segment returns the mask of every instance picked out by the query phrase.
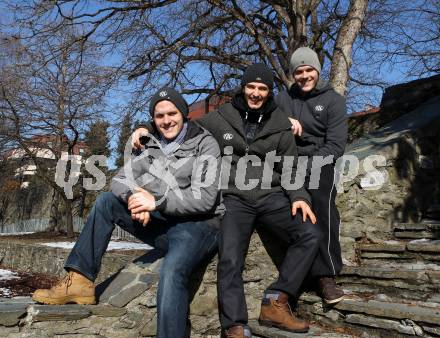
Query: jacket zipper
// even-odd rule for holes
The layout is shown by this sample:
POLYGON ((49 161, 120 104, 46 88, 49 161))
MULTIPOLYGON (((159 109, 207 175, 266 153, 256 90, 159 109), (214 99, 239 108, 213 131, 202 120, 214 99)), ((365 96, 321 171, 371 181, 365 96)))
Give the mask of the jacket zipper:
POLYGON ((302 120, 301 119, 303 111, 303 107, 304 101, 302 100, 300 100, 301 104, 299 117, 298 120, 301 124, 302 120))
MULTIPOLYGON (((247 157, 249 150, 249 145, 247 140, 246 129, 245 127, 244 130, 244 138, 246 146, 245 149, 245 154, 247 157)), ((247 124, 248 115, 248 112, 246 111, 245 120, 247 124)))

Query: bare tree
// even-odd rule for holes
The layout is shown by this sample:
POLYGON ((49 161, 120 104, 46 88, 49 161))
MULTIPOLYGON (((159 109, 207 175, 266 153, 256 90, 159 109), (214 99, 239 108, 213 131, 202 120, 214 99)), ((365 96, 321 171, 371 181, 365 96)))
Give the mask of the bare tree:
POLYGON ((350 1, 349 9, 346 16, 345 16, 339 29, 334 47, 334 51, 332 61, 332 65, 330 73, 330 81, 336 91, 342 94, 345 94, 348 80, 349 78, 349 73, 352 63, 352 51, 353 45, 361 29, 364 20, 368 2, 367 0, 363 1, 350 1))
POLYGON ((390 85, 420 78, 438 73, 440 69, 440 2, 436 0, 414 0, 410 1, 388 0, 370 0, 364 23, 357 40, 353 46, 353 57, 354 63, 350 73, 350 90, 349 103, 358 102, 369 103, 380 100, 383 90, 390 85))
POLYGON ((341 93, 349 93, 349 103, 359 109, 361 104, 379 100, 383 89, 394 82, 437 73, 439 69, 439 49, 440 5, 439 0, 415 0, 411 1, 389 0, 259 0, 163 0, 90 2, 61 0, 24 2, 16 0, 8 0, 17 13, 17 22, 29 37, 52 34, 66 25, 80 27, 81 33, 73 43, 81 44, 92 38, 98 40, 101 48, 120 61, 118 71, 132 81, 131 86, 135 86, 131 111, 144 110, 150 94, 159 86, 166 84, 179 86, 184 93, 211 95, 233 89, 245 66, 256 61, 265 62, 276 72, 277 87, 289 86, 292 80, 288 70, 290 54, 297 48, 306 44, 318 51, 322 63, 326 64, 324 76, 328 76, 332 85, 341 93), (388 76, 389 72, 400 76, 388 76))
MULTIPOLYGON (((70 43, 76 38, 74 30, 67 27, 48 38, 36 37, 31 45, 20 40, 20 53, 10 54, 10 61, 2 67, 0 82, 0 115, 13 127, 6 136, 37 168, 37 175, 54 189, 54 203, 51 208, 53 220, 57 220, 58 207, 57 203, 61 199, 64 205, 67 234, 73 237, 72 202, 64 189, 56 184, 54 170, 56 162, 62 158, 64 152, 73 156, 75 147, 88 124, 101 116, 109 83, 108 72, 98 65, 99 55, 91 41, 79 45, 70 43)), ((71 175, 68 165, 66 176, 71 175)))
POLYGON ((351 55, 352 47, 361 28, 367 8, 368 0, 352 0, 348 3, 335 0, 275 0, 271 1, 205 0, 190 0, 109 1, 91 6, 78 0, 74 1, 59 0, 55 1, 35 1, 31 3, 15 3, 21 27, 32 35, 49 35, 67 25, 78 25, 82 33, 74 42, 81 44, 94 36, 100 42, 102 47, 121 56, 120 70, 130 79, 137 79, 139 97, 150 93, 155 85, 171 84, 180 86, 184 93, 212 94, 233 89, 244 66, 256 61, 265 62, 275 71, 278 87, 291 85, 292 80, 289 70, 289 58, 296 48, 306 45, 316 49, 322 61, 331 63, 331 80, 338 92, 345 93, 352 63, 351 55), (51 19, 50 29, 42 24, 51 19))

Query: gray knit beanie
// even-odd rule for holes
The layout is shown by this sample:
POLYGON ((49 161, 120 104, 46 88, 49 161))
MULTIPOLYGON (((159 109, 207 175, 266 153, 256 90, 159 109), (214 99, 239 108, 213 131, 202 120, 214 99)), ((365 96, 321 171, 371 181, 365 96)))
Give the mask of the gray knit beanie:
POLYGON ((315 68, 321 74, 321 65, 318 56, 315 51, 308 47, 300 47, 293 53, 291 57, 290 62, 291 71, 294 72, 298 67, 306 65, 315 68))

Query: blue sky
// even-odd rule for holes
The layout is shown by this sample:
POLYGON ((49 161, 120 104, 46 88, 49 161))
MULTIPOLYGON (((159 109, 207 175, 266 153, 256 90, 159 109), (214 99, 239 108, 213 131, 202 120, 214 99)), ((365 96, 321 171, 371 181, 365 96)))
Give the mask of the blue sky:
MULTIPOLYGON (((110 133, 111 137, 111 146, 115 147, 118 136, 118 129, 124 113, 124 107, 130 97, 130 94, 138 84, 137 81, 129 81, 123 80, 111 92, 109 96, 108 102, 111 107, 105 116, 113 126, 110 133)), ((406 82, 418 76, 408 76, 409 71, 407 66, 398 56, 393 59, 386 60, 380 64, 376 76, 386 83, 393 84, 402 82, 406 82)), ((382 94, 382 90, 378 87, 364 87, 358 88, 354 87, 348 98, 349 112, 357 110, 366 104, 379 105, 382 94), (360 102, 354 106, 355 100, 360 102)), ((367 58, 361 40, 358 40, 355 45, 354 52, 356 65, 352 69, 352 74, 361 80, 365 80, 364 77, 374 65, 377 70, 377 60, 373 58, 367 58)), ((196 83, 204 84, 207 77, 197 64, 190 64, 187 68, 188 72, 194 79, 196 83)), ((109 66, 120 64, 122 55, 116 50, 112 50, 112 52, 107 54, 102 60, 101 64, 109 66)), ((4 14, 0 18, 0 23, 7 26, 13 19, 12 14, 7 11, 3 2, 0 5, 0 12, 4 14)), ((148 117, 145 106, 141 112, 136 115, 136 118, 143 119, 148 117)), ((88 10, 97 8, 94 1, 88 1, 84 3, 88 10)), ((187 96, 187 101, 192 102, 197 99, 196 95, 187 96)), ((385 49, 388 47, 378 44, 371 46, 374 48, 385 49)), ((328 69, 328 61, 324 66, 324 77, 328 69)), ((345 0, 340 3, 348 3, 345 0)), ((201 95, 202 98, 207 95, 201 95)), ((419 1, 415 0, 414 3, 419 1)))

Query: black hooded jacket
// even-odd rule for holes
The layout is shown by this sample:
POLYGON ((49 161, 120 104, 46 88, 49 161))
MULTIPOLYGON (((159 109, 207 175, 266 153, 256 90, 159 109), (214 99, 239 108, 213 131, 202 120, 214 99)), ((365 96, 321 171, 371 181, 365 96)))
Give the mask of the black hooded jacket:
MULTIPOLYGON (((310 196, 302 186, 297 189, 285 189, 281 186, 282 170, 284 164, 292 166, 292 170, 284 171, 290 174, 282 177, 293 185, 296 174, 297 149, 286 114, 278 108, 271 97, 265 104, 261 111, 246 111, 247 104, 242 105, 241 92, 233 98, 232 103, 228 103, 220 107, 219 110, 208 114, 197 122, 213 134, 219 145, 223 158, 221 179, 223 196, 234 195, 243 199, 253 201, 261 200, 269 194, 278 191, 285 191, 292 202, 302 200, 310 203, 310 196), (273 168, 273 174, 265 182, 262 186, 263 171, 268 169, 265 165, 266 154, 280 156, 280 160, 275 162, 273 168), (245 174, 244 183, 246 185, 256 179, 259 183, 252 187, 237 187, 236 176, 245 174), (249 133, 249 124, 256 124, 254 133, 249 133), (247 162, 242 158, 247 155, 252 163, 247 162), (229 171, 228 166, 232 167, 229 171)), ((238 181, 243 182, 239 176, 238 181)), ((285 187, 290 188, 285 183, 285 187)))
POLYGON ((299 88, 294 84, 288 91, 281 92, 275 99, 278 106, 290 117, 298 119, 303 129, 302 135, 296 137, 299 155, 314 156, 323 156, 334 155, 334 160, 343 155, 345 149, 347 138, 347 127, 346 104, 345 98, 334 91, 330 85, 320 81, 317 85, 315 89, 303 96, 300 92, 299 88))

